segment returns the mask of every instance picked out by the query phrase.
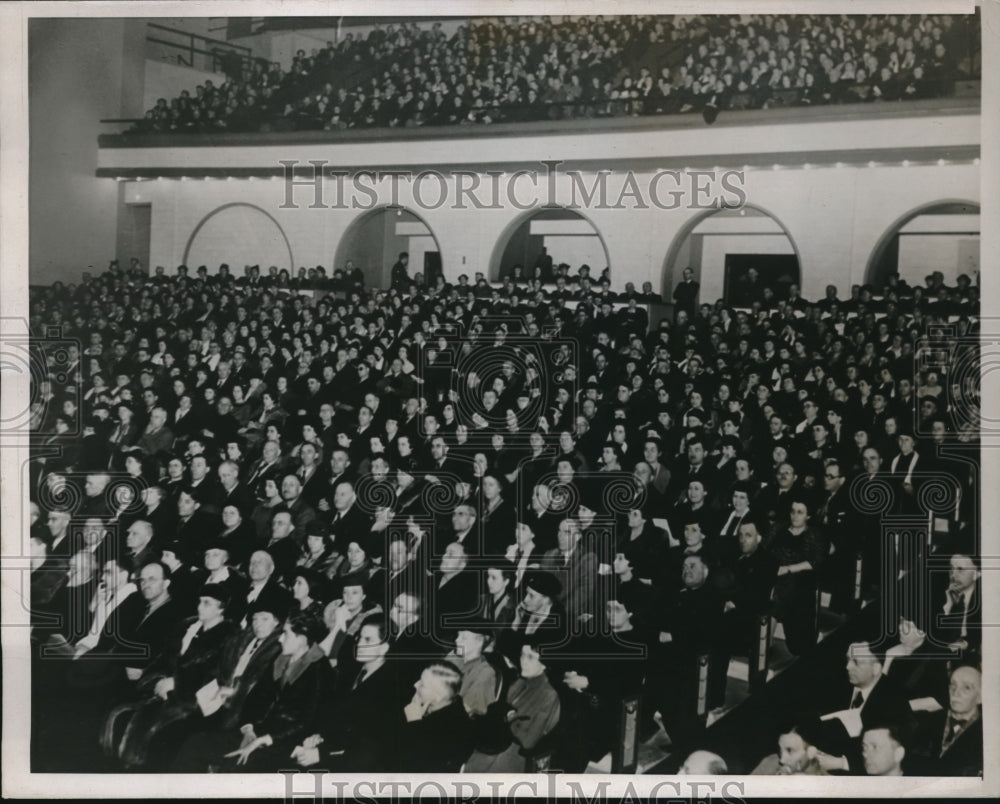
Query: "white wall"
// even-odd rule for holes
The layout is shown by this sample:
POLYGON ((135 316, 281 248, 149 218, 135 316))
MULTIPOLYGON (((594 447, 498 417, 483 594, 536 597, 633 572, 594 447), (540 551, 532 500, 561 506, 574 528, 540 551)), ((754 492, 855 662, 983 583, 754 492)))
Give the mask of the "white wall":
MULTIPOLYGON (((975 164, 920 167, 833 167, 809 170, 752 170, 745 176, 748 201, 774 215, 788 231, 801 259, 804 297, 820 298, 826 284, 836 284, 844 296, 852 283, 863 283, 867 264, 881 236, 916 208, 945 199, 979 200, 979 171, 975 164)), ((311 187, 297 188, 294 193, 299 209, 282 209, 287 194, 283 180, 160 180, 126 183, 129 200, 152 203, 151 262, 172 271, 181 259, 189 237, 201 219, 223 204, 238 201, 254 204, 274 216, 290 240, 294 266, 331 265, 340 238, 350 223, 364 213, 356 209, 308 209, 314 197, 311 187)), ((651 283, 662 289, 665 256, 687 227, 706 216, 706 211, 685 208, 667 211, 651 209, 588 209, 582 211, 604 238, 611 260, 613 289, 621 289, 626 281, 651 283)), ((459 273, 486 269, 503 233, 527 214, 516 209, 422 209, 414 201, 411 185, 399 183, 398 203, 419 213, 439 241, 445 277, 454 280, 459 273)), ((707 295, 721 288, 721 276, 699 278, 707 295)), ((556 197, 570 199, 570 180, 560 176, 556 197)), ((721 265, 719 248, 702 257, 705 266, 721 265)), ((616 197, 622 185, 622 177, 609 179, 609 196, 616 197)), ((767 249, 784 248, 770 253, 789 253, 778 235, 767 249)), ((332 206, 336 196, 332 186, 324 190, 324 202, 332 206)), ((519 200, 526 204, 531 194, 518 185, 519 200)), ((539 205, 548 197, 544 188, 538 194, 539 205)), ((648 181, 650 173, 638 174, 639 183, 648 181)), ((436 198, 436 192, 425 194, 425 200, 436 198)), ((382 198, 388 199, 388 181, 382 198)))
POLYGON ((29 66, 30 194, 23 202, 30 206, 29 265, 31 283, 77 280, 89 264, 103 270, 115 255, 118 226, 118 188, 115 181, 97 178, 97 137, 108 129, 99 120, 141 115, 142 69, 144 58, 144 24, 135 20, 35 18, 28 25, 29 66))
POLYGON ((899 240, 898 270, 902 279, 915 286, 923 286, 925 275, 940 270, 944 275, 944 282, 949 285, 954 285, 956 277, 963 272, 973 278, 979 272, 979 237, 944 233, 935 234, 901 234, 899 240))
POLYGON ((607 259, 599 237, 595 235, 545 235, 543 242, 555 264, 568 263, 574 271, 584 264, 590 265, 590 275, 596 280, 606 265, 607 259))

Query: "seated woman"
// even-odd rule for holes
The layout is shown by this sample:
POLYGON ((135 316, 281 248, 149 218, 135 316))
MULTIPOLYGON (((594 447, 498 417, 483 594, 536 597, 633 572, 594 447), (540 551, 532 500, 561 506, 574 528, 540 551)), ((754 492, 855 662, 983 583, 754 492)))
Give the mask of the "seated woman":
POLYGON ((495 630, 507 626, 513 621, 517 605, 515 598, 515 585, 516 571, 513 565, 505 563, 501 566, 490 566, 486 572, 486 580, 487 592, 480 596, 478 615, 493 625, 495 630))
POLYGON ((494 634, 494 628, 492 622, 466 623, 458 631, 455 642, 456 648, 444 658, 462 671, 462 681, 460 691, 463 704, 470 716, 484 717, 487 713, 488 707, 496 701, 500 690, 498 674, 483 652, 491 648, 494 634))
POLYGON ((326 527, 317 521, 307 526, 304 549, 297 562, 298 566, 310 569, 322 575, 326 578, 331 578, 341 557, 334 554, 333 543, 326 527), (317 524, 318 527, 309 527, 317 524))
POLYGON ((302 614, 311 617, 318 622, 322 623, 324 606, 322 584, 322 576, 308 568, 299 567, 293 572, 291 589, 293 598, 291 616, 302 614))
POLYGON ((340 584, 341 590, 339 598, 330 602, 323 611, 323 621, 328 631, 317 646, 329 660, 330 665, 338 670, 341 678, 345 673, 349 674, 355 666, 354 657, 354 641, 364 621, 370 616, 383 613, 381 606, 370 601, 366 591, 368 580, 364 572, 343 577, 340 584))
POLYGON ((258 542, 266 545, 270 540, 272 533, 271 521, 277 507, 283 504, 278 481, 271 475, 258 482, 256 493, 259 501, 251 514, 251 520, 255 529, 258 542))
POLYGON ((169 729, 198 712, 196 693, 217 677, 223 647, 227 640, 238 632, 237 626, 225 617, 230 594, 223 585, 209 584, 200 589, 197 616, 185 621, 172 646, 168 647, 158 660, 145 669, 137 684, 140 699, 117 706, 108 716, 101 743, 107 753, 116 755, 127 769, 147 766, 152 743, 169 729), (129 720, 120 741, 115 738, 122 718, 129 720))
POLYGON ((221 516, 224 528, 216 538, 226 547, 230 560, 230 564, 245 573, 250 555, 268 542, 259 540, 254 524, 249 520, 244 519, 237 505, 228 504, 221 510, 221 516))
POLYGON ((828 552, 827 542, 821 533, 807 524, 809 513, 806 500, 799 495, 792 498, 789 513, 790 525, 778 531, 766 546, 767 551, 777 559, 779 565, 773 598, 775 603, 774 615, 784 626, 786 646, 793 655, 802 655, 816 644, 817 570, 828 552))
POLYGON ((542 663, 537 642, 529 637, 523 641, 520 657, 520 676, 509 688, 502 707, 491 710, 490 716, 495 715, 503 719, 509 729, 510 743, 498 753, 489 753, 477 747, 464 766, 465 773, 525 773, 533 770, 531 761, 539 744, 558 724, 560 715, 559 697, 546 676, 546 666, 542 663))

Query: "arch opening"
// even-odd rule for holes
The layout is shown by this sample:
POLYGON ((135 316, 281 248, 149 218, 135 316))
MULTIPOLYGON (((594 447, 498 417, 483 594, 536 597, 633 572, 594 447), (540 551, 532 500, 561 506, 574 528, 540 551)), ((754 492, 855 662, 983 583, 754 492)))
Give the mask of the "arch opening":
POLYGON ((334 259, 335 269, 351 270, 360 267, 368 287, 389 288, 391 283, 391 269, 404 251, 408 254, 408 273, 413 278, 420 272, 431 285, 443 271, 441 249, 436 235, 422 218, 407 208, 386 206, 365 212, 349 224, 339 240, 334 259))
POLYGON ((589 266, 589 274, 596 284, 605 269, 610 269, 610 256, 604 239, 597 227, 582 213, 560 206, 551 206, 531 211, 512 222, 501 235, 496 244, 490 261, 488 280, 499 281, 514 274, 517 266, 522 267, 524 277, 533 278, 537 275, 545 283, 553 283, 556 269, 560 264, 567 264, 574 273, 584 265, 589 266))
POLYGON ((248 265, 260 265, 262 275, 272 266, 292 272, 294 267, 291 245, 283 229, 276 219, 262 208, 245 202, 235 202, 218 207, 209 213, 197 224, 189 238, 184 251, 183 262, 192 273, 201 265, 207 266, 212 273, 223 263, 229 264, 231 276, 242 277, 248 265))
POLYGON ((953 286, 958 276, 964 273, 975 283, 980 267, 980 204, 971 201, 946 199, 917 207, 899 218, 889 227, 876 244, 866 266, 865 281, 879 292, 888 282, 889 274, 898 273, 901 280, 912 286, 924 286, 925 277, 935 271, 941 271, 946 285, 953 286))
POLYGON ((693 304, 713 303, 720 298, 732 306, 747 306, 768 287, 772 290, 775 300, 787 299, 790 287, 795 284, 801 288, 801 260, 797 246, 780 220, 763 208, 751 205, 745 205, 737 209, 727 208, 709 211, 690 220, 674 238, 663 262, 661 286, 664 302, 674 302, 674 290, 683 279, 684 269, 691 268, 694 281, 700 284, 693 304), (756 281, 752 280, 752 271, 756 271, 756 281))

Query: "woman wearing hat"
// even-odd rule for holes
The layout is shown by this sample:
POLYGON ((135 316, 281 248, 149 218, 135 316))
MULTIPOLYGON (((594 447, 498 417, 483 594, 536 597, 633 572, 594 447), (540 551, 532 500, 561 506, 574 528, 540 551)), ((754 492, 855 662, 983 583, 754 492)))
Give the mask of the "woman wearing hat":
POLYGON ((178 640, 144 671, 136 686, 143 698, 115 708, 107 718, 102 744, 107 752, 115 754, 126 768, 148 767, 152 746, 170 729, 198 711, 196 693, 216 677, 223 648, 227 640, 238 632, 237 626, 225 617, 230 598, 228 590, 220 584, 207 584, 199 591, 198 614, 184 623, 178 640), (128 717, 128 723, 120 740, 115 737, 122 717, 128 717))
POLYGON ((462 769, 467 773, 524 773, 534 770, 532 760, 543 744, 543 738, 555 729, 560 719, 560 703, 558 695, 548 679, 537 640, 524 638, 519 656, 520 677, 511 684, 504 699, 504 705, 493 710, 496 717, 502 717, 509 731, 510 742, 501 751, 492 754, 480 749, 475 750, 462 769))

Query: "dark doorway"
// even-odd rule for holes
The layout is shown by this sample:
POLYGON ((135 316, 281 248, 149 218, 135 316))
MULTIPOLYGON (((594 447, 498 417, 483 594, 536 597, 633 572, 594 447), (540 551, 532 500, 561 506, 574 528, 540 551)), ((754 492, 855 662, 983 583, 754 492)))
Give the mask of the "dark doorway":
POLYGON ((800 269, 797 255, 751 254, 727 254, 725 260, 725 276, 724 297, 727 304, 739 307, 749 307, 764 287, 773 290, 775 300, 787 300, 789 296, 788 288, 794 284, 800 284, 800 269), (755 269, 758 275, 755 285, 750 282, 749 273, 750 269, 755 269))
POLYGON ((424 252, 424 258, 423 271, 427 284, 432 287, 438 276, 442 276, 442 262, 440 252, 435 251, 433 252, 424 252))

